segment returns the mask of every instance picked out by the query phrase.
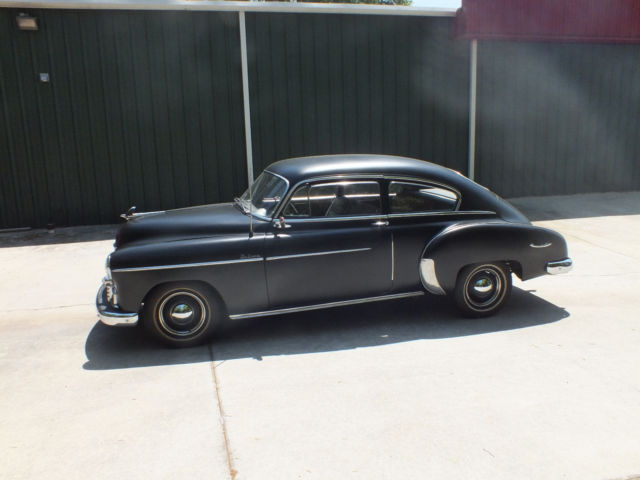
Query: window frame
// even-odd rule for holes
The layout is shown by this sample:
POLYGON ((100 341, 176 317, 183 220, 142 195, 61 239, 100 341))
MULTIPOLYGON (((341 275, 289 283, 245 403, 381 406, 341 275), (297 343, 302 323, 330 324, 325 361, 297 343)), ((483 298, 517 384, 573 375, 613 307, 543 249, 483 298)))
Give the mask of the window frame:
POLYGON ((387 204, 386 199, 387 185, 383 181, 385 177, 381 175, 360 175, 356 176, 330 176, 310 178, 299 182, 291 188, 275 213, 274 218, 279 218, 286 209, 297 190, 306 186, 310 189, 314 186, 323 185, 345 183, 374 183, 378 184, 378 192, 380 205, 380 209, 379 213, 373 214, 368 214, 337 216, 320 216, 296 217, 298 216, 285 217, 286 219, 297 222, 337 221, 371 219, 377 219, 386 217, 387 204))
POLYGON ((385 191, 387 211, 390 217, 404 217, 417 216, 440 215, 452 214, 458 212, 462 202, 462 195, 460 191, 452 186, 433 181, 413 178, 393 177, 387 177, 386 187, 385 191), (453 209, 447 210, 429 210, 410 212, 392 212, 391 208, 390 188, 392 183, 401 183, 413 185, 420 187, 433 188, 440 188, 451 192, 456 195, 456 203, 453 209))

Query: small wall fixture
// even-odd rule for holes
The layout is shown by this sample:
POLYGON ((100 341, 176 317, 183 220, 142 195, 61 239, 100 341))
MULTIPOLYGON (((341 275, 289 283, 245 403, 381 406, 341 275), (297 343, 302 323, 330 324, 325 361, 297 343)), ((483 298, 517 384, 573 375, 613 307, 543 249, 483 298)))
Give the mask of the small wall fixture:
POLYGON ((33 31, 38 31, 38 24, 36 18, 25 13, 20 13, 16 18, 17 25, 20 30, 33 31))

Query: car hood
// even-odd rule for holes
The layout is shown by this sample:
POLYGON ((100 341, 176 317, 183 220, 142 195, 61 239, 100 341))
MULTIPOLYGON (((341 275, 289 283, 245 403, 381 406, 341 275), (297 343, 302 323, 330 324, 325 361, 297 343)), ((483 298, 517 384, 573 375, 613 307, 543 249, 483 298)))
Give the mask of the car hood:
POLYGON ((249 233, 249 217, 231 203, 226 203, 185 208, 160 212, 145 214, 130 219, 119 230, 116 236, 115 248, 119 248, 132 243, 139 244, 160 241, 168 241, 180 239, 225 234, 249 233))

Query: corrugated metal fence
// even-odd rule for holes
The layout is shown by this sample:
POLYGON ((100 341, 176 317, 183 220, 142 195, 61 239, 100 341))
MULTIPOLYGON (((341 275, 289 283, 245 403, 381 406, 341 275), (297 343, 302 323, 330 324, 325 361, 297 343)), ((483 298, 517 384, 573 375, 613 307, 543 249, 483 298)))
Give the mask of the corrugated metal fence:
MULTIPOLYGON (((230 200, 247 186, 238 14, 234 12, 155 12, 32 10, 42 27, 36 32, 19 31, 15 26, 16 9, 0 9, 0 228, 30 226, 111 223, 131 205, 150 210, 230 200), (40 73, 48 73, 49 81, 41 82, 40 73)), ((452 18, 255 12, 246 14, 253 158, 256 173, 273 161, 287 157, 327 153, 364 152, 405 155, 434 161, 466 173, 469 129, 469 42, 453 39, 452 18)), ((640 189, 638 121, 640 110, 640 46, 479 43, 477 179, 504 196, 512 196, 640 189)))
POLYGON ((19 32, 15 26, 15 10, 0 10, 0 92, 3 110, 0 120, 0 156, 2 184, 0 219, 1 227, 106 223, 115 223, 119 214, 135 203, 144 209, 170 208, 228 199, 244 187, 245 177, 242 102, 238 46, 237 15, 232 13, 66 11, 44 10, 34 12, 41 25, 40 32, 19 32), (40 82, 39 73, 49 73, 49 82, 40 82))
POLYGON ((507 197, 633 190, 640 190, 640 45, 533 43, 479 41, 478 54, 477 181, 507 197))

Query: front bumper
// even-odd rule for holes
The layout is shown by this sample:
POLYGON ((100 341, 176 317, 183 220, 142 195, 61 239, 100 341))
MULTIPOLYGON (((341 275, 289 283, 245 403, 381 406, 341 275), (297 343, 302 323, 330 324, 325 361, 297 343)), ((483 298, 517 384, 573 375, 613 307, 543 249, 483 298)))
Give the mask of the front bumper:
POLYGON ((547 273, 553 275, 566 273, 572 270, 573 266, 573 262, 571 258, 567 258, 563 260, 554 261, 547 263, 546 268, 547 273))
POLYGON ((138 324, 138 313, 125 312, 120 310, 115 299, 112 304, 109 299, 114 297, 114 288, 112 280, 105 278, 97 294, 96 301, 97 316, 102 323, 111 326, 134 326, 138 324))

